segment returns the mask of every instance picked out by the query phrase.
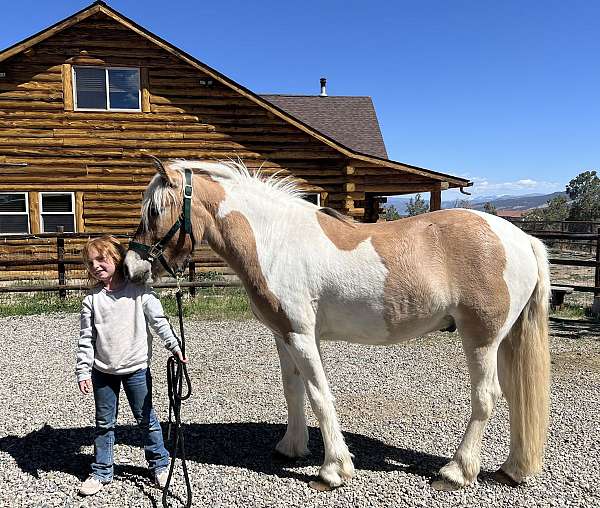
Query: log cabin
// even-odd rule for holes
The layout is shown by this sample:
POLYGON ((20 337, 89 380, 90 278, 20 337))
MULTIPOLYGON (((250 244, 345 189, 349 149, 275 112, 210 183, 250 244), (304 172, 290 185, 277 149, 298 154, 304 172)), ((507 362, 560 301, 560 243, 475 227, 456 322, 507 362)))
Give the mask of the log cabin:
MULTIPOLYGON (((100 0, 62 21, 0 52, 0 253, 5 263, 0 262, 0 281, 28 278, 43 269, 33 261, 48 254, 49 240, 42 235, 61 227, 79 237, 102 232, 130 235, 138 223, 142 193, 155 171, 147 153, 162 158, 242 159, 250 169, 262 167, 263 172, 293 176, 316 204, 332 207, 361 221, 375 221, 379 216, 379 206, 386 196, 429 191, 431 209, 440 209, 442 190, 471 186, 469 180, 388 159, 371 97, 328 97, 323 79, 320 93, 314 96, 260 95, 248 89, 132 21, 100 0), (8 261, 18 258, 25 262, 18 267, 8 261)), ((204 248, 205 270, 219 264, 204 248)), ((71 252, 77 254, 76 237, 71 252)))

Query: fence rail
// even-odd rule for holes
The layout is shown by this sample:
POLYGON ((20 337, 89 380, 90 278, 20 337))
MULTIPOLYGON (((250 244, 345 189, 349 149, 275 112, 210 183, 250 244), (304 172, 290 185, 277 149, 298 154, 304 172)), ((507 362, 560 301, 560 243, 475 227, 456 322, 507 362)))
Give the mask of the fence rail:
MULTIPOLYGON (((511 221, 519 227, 530 224, 537 226, 530 230, 523 228, 527 233, 545 241, 564 240, 571 242, 586 242, 590 245, 595 245, 595 260, 584 260, 580 259, 550 258, 549 262, 554 265, 561 265, 594 268, 594 284, 590 286, 564 283, 560 282, 560 286, 573 288, 574 291, 593 293, 595 298, 600 298, 600 222, 578 222, 534 221, 530 222, 518 221, 511 221), (558 225, 559 231, 550 231, 539 228, 548 225, 558 225), (567 231, 573 225, 578 229, 587 229, 587 233, 567 231), (597 228, 596 232, 592 231, 597 228)), ((11 267, 21 268, 25 271, 28 266, 55 266, 57 284, 35 285, 20 285, 0 287, 0 293, 18 292, 58 291, 61 298, 65 298, 67 291, 84 290, 90 286, 83 284, 67 284, 66 266, 84 267, 82 260, 75 257, 65 255, 65 239, 85 239, 102 235, 102 233, 93 234, 77 233, 65 233, 60 231, 56 233, 46 233, 38 235, 0 235, 0 242, 3 239, 12 241, 43 238, 56 239, 56 253, 53 257, 42 259, 7 259, 0 261, 0 269, 5 269, 11 267)), ((225 266, 224 262, 193 258, 188 265, 188 282, 183 282, 179 285, 188 289, 194 297, 196 288, 217 287, 241 287, 240 281, 195 281, 198 266, 220 268, 225 266)), ((153 285, 157 288, 177 287, 177 283, 164 282, 153 285)), ((115 237, 130 240, 129 236, 116 233, 115 237)))

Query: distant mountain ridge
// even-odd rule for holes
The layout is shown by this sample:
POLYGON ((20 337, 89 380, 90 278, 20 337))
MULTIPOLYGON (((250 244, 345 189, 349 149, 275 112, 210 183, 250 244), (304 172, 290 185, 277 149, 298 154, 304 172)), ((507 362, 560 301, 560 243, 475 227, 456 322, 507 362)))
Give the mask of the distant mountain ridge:
MULTIPOLYGON (((565 192, 555 192, 548 194, 531 194, 516 196, 509 195, 493 196, 482 196, 471 199, 465 195, 463 201, 469 201, 472 208, 478 210, 483 210, 485 203, 491 203, 498 210, 524 211, 545 206, 548 201, 558 196, 564 196, 568 198, 565 192)), ((410 198, 399 197, 389 197, 386 204, 395 206, 398 211, 401 215, 407 214, 406 206, 408 205, 410 198)), ((457 199, 442 201, 442 208, 455 208, 457 199)), ((421 196, 427 200, 429 195, 425 193, 421 196)))

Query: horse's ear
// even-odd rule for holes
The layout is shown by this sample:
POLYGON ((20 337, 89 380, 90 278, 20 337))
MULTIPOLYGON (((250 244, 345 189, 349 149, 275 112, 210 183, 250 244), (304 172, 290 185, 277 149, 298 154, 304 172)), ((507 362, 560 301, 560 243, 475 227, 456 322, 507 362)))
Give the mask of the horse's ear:
POLYGON ((159 174, 160 174, 164 182, 169 185, 173 185, 173 183, 168 174, 161 160, 156 157, 152 155, 148 155, 153 161, 158 173, 159 174))

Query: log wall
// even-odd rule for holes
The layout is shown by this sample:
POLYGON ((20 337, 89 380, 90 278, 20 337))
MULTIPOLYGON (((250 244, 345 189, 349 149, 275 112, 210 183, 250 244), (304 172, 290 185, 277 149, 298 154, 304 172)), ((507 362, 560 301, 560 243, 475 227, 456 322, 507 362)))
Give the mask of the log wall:
MULTIPOLYGON (((297 128, 102 13, 98 13, 1 63, 0 70, 6 74, 0 81, 0 191, 29 191, 31 233, 39 233, 38 191, 75 191, 77 204, 76 222, 79 233, 107 232, 129 234, 137 227, 142 193, 154 173, 152 165, 144 155, 150 153, 162 158, 172 157, 226 159, 240 157, 249 168, 261 167, 266 174, 282 170, 282 175, 292 174, 307 191, 321 193, 322 204, 338 209, 361 220, 373 216, 372 203, 366 196, 390 190, 400 182, 418 184, 414 177, 397 171, 358 163, 297 128), (122 66, 140 68, 142 91, 142 112, 105 112, 73 111, 72 65, 122 66), (27 167, 2 166, 2 163, 23 164, 27 167)), ((35 259, 41 251, 34 240, 24 241, 24 247, 16 240, 5 243, 0 253, 6 259, 20 251, 35 259)), ((0 270, 0 280, 15 278, 14 269, 0 270)))

